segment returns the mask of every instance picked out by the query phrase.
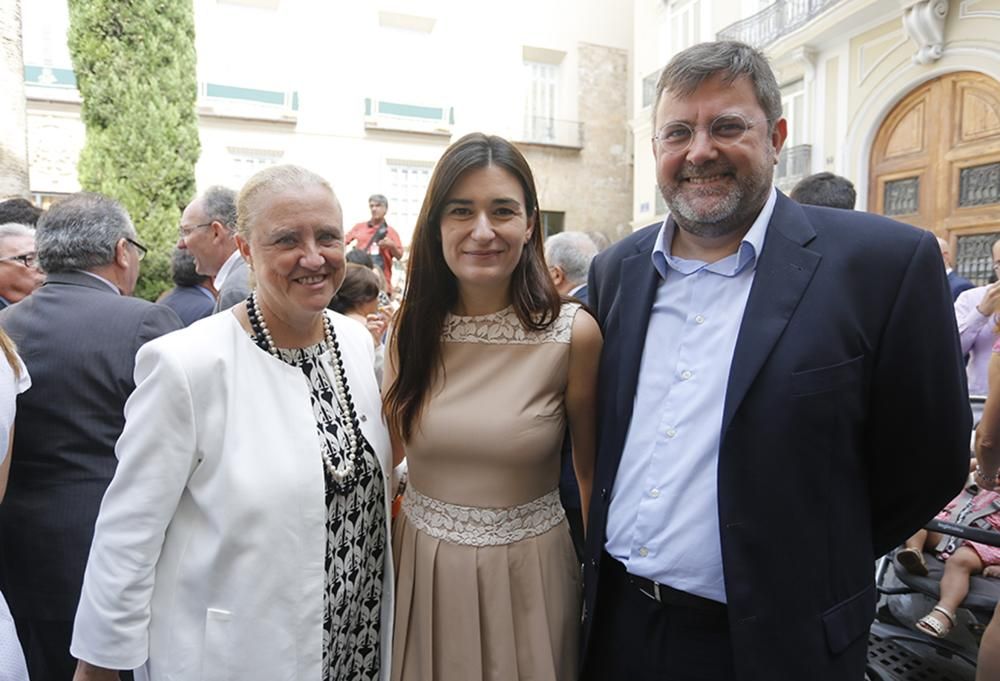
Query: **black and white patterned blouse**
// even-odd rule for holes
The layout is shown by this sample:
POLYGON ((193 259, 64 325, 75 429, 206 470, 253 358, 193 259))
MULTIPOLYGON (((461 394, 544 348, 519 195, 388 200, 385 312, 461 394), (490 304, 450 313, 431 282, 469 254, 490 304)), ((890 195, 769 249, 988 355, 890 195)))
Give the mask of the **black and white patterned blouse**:
MULTIPOLYGON (((381 610, 386 543, 385 530, 385 483, 381 468, 372 448, 361 436, 362 449, 355 461, 355 474, 339 491, 328 472, 326 476, 327 534, 325 567, 323 681, 377 681, 380 673, 381 610)), ((286 363, 301 368, 307 378, 320 441, 336 467, 348 445, 345 427, 341 420, 333 385, 320 359, 325 350, 325 343, 302 349, 278 349, 279 355, 286 363)))

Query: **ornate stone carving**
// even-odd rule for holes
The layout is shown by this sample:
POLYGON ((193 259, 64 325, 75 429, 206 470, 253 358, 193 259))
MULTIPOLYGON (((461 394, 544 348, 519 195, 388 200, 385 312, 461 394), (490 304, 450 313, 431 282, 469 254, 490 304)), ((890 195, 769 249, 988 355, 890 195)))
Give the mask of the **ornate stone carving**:
POLYGON ((913 57, 913 61, 918 64, 928 64, 941 58, 943 54, 945 20, 949 10, 949 0, 902 0, 903 12, 903 27, 908 37, 916 43, 918 49, 913 57))

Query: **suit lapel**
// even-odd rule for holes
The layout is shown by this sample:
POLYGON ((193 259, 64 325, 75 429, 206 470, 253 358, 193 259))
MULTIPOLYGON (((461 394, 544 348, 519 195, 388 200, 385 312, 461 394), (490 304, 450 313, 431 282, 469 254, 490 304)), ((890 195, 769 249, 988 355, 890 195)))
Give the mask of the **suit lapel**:
POLYGON ((805 215, 799 206, 779 192, 762 252, 757 262, 754 279, 742 320, 733 357, 725 399, 722 428, 722 434, 726 432, 736 411, 793 314, 821 259, 820 254, 803 247, 816 236, 805 215))
POLYGON ((618 423, 622 424, 620 435, 623 441, 632 413, 640 365, 646 338, 646 333, 658 282, 658 276, 652 264, 651 253, 659 233, 658 229, 650 231, 650 236, 637 244, 637 253, 622 260, 619 293, 622 303, 619 338, 623 339, 619 352, 619 388, 617 392, 617 407, 618 423))

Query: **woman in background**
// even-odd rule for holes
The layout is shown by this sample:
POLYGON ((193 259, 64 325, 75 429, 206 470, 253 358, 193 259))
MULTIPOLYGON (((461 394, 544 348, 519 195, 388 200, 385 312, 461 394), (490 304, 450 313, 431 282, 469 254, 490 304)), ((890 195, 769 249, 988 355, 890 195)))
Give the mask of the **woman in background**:
MULTIPOLYGON (((0 330, 0 405, 0 502, 2 502, 6 489, 10 467, 10 455, 14 432, 14 422, 16 411, 16 396, 30 387, 30 379, 20 358, 17 354, 13 343, 4 331, 0 330)), ((28 677, 24 658, 17 635, 14 623, 3 595, 0 592, 0 679, 7 681, 27 681, 28 677)))
POLYGON ((405 452, 410 476, 393 532, 397 599, 393 645, 393 679, 407 681, 552 681, 576 678, 581 574, 558 492, 562 440, 568 420, 584 518, 589 504, 595 444, 594 417, 598 360, 602 341, 596 321, 576 303, 560 300, 545 266, 535 183, 526 161, 513 145, 499 137, 469 134, 450 147, 437 164, 414 232, 405 296, 391 336, 391 358, 386 367, 384 409, 398 460, 405 452))
POLYGON ((384 351, 383 339, 389 319, 380 309, 380 296, 382 292, 378 278, 374 271, 359 264, 348 263, 343 284, 330 302, 329 308, 357 322, 365 327, 372 337, 375 349, 375 372, 380 383, 382 378, 384 351))

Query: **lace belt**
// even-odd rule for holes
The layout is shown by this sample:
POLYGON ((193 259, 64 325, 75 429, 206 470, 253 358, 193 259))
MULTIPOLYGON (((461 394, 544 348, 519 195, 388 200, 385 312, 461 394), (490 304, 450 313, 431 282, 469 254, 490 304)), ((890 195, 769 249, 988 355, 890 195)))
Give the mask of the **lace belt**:
POLYGON ((405 489, 402 509, 410 523, 425 534, 453 543, 478 547, 505 545, 541 535, 555 527, 564 520, 565 512, 560 501, 559 490, 555 489, 541 497, 524 504, 505 508, 495 508, 464 506, 447 503, 426 496, 415 490, 411 484, 405 489))

